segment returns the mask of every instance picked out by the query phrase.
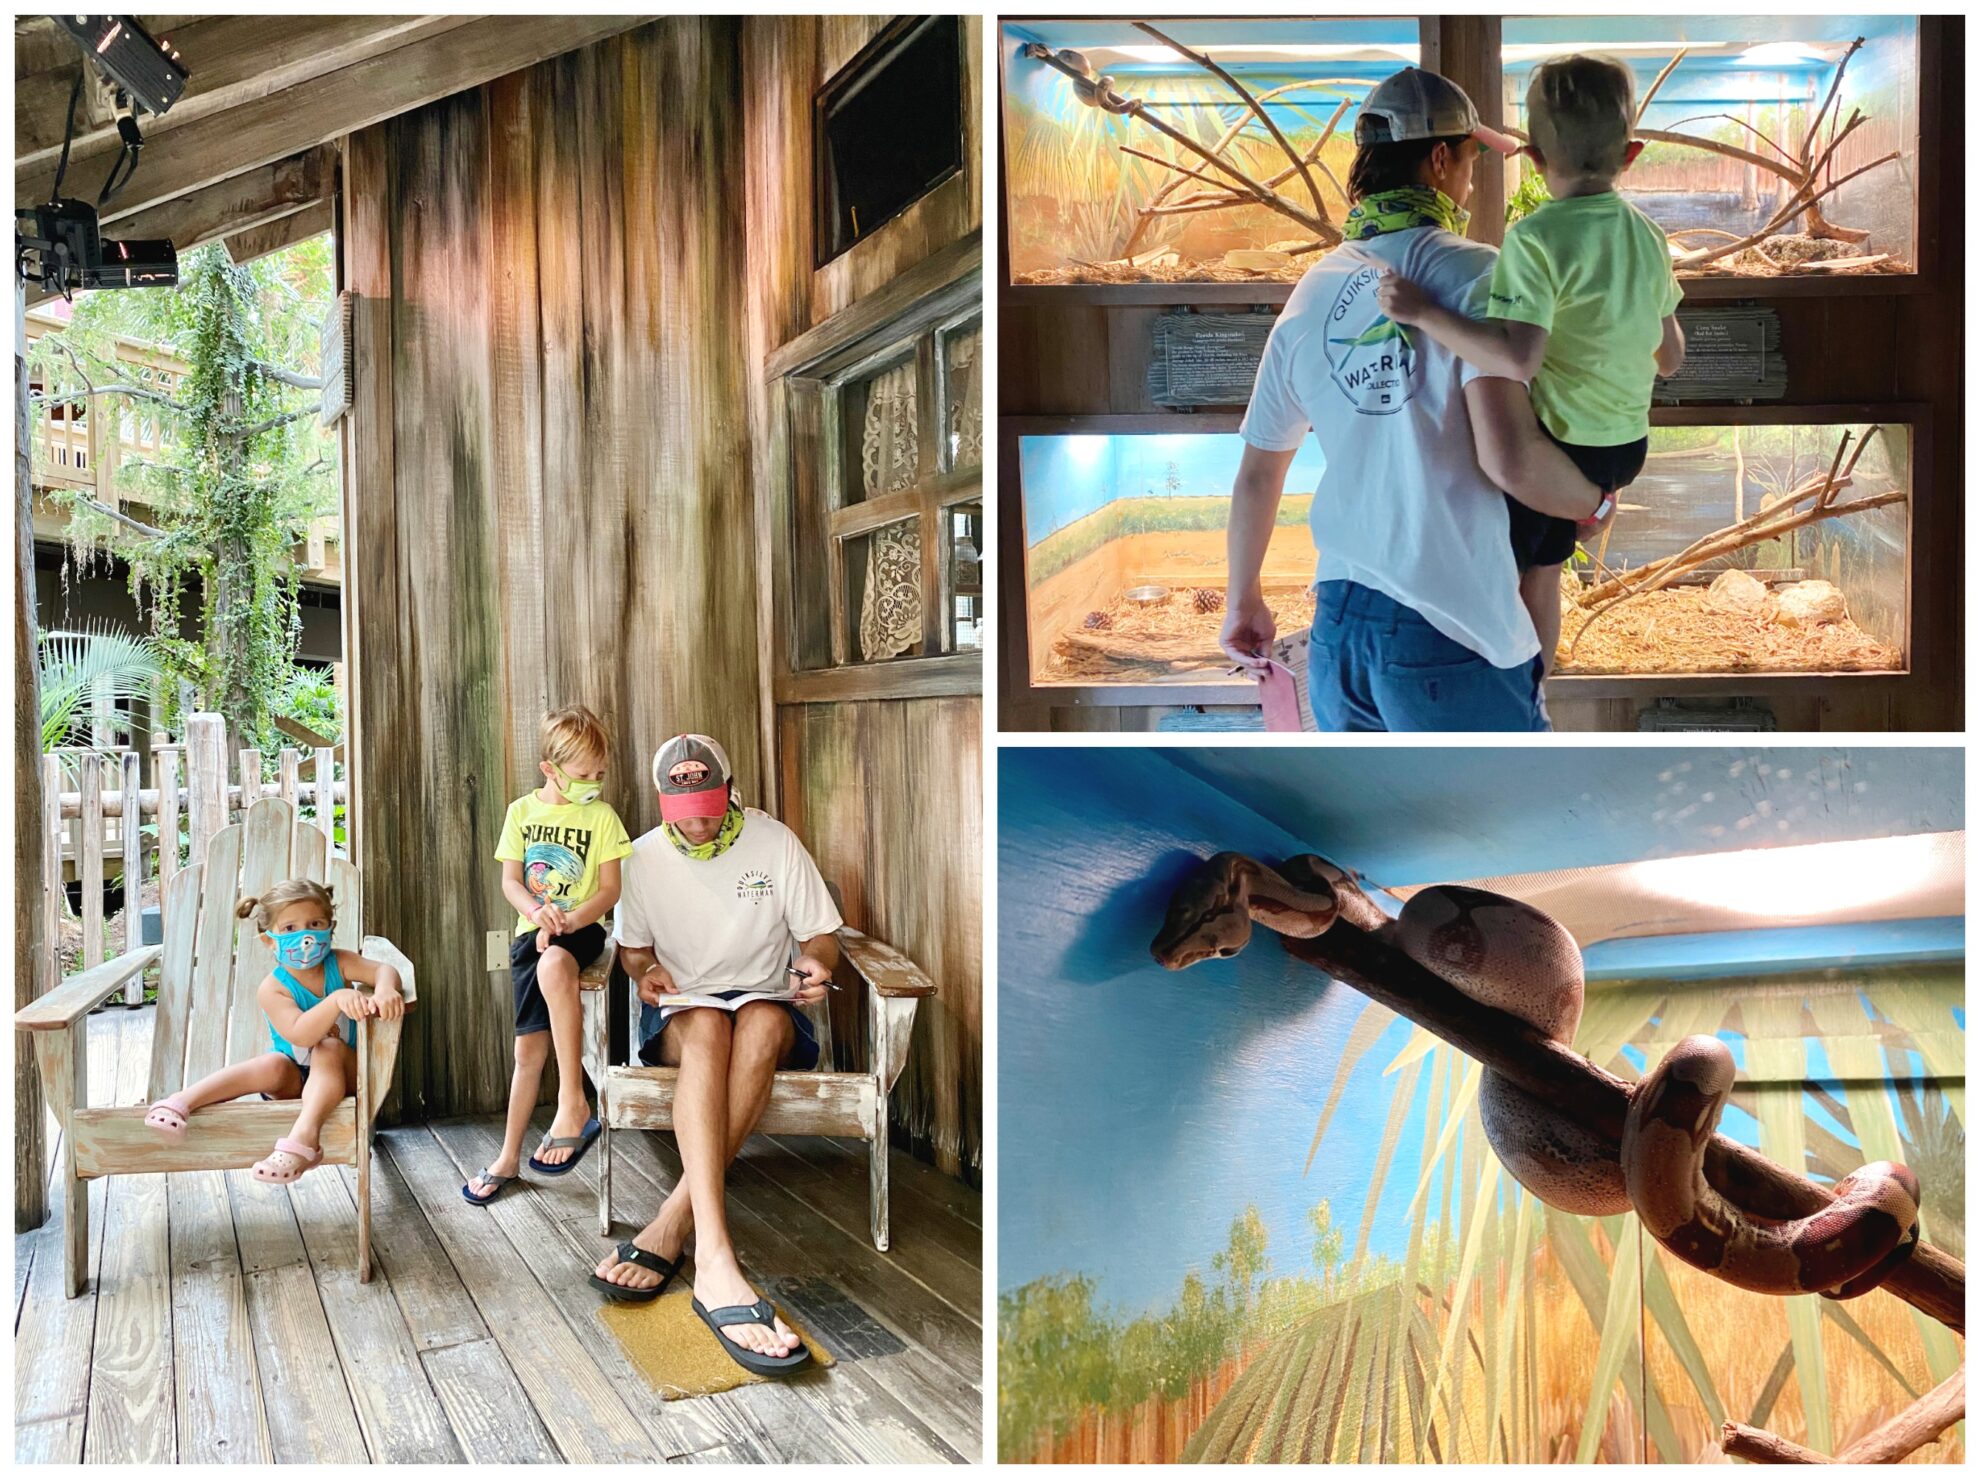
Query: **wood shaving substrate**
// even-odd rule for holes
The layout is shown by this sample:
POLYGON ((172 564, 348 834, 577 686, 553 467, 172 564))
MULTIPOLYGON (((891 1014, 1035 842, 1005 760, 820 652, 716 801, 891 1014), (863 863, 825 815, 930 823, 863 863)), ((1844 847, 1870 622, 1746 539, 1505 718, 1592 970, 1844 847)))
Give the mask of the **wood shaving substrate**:
POLYGON ((1015 285, 1028 286, 1170 284, 1272 282, 1297 282, 1315 258, 1309 255, 1296 258, 1282 268, 1266 271, 1228 268, 1218 264, 1186 262, 1132 266, 1124 262, 1078 264, 1017 274, 1013 280, 1015 285))
MULTIPOLYGON (((1197 612, 1190 588, 1178 588, 1161 605, 1137 606, 1118 598, 1102 609, 1111 624, 1103 629, 1072 628, 1055 641, 1053 671, 1039 676, 1048 681, 1157 681, 1231 666, 1217 644, 1225 612, 1197 612)), ((1316 605, 1308 592, 1268 593, 1267 599, 1281 634, 1311 628, 1316 605)))
POLYGON ((1680 586, 1633 598, 1596 622, 1586 639, 1574 644, 1590 613, 1577 607, 1564 610, 1557 672, 1566 674, 1666 674, 1679 673, 1888 671, 1902 667, 1902 652, 1867 635, 1850 619, 1800 630, 1776 624, 1768 614, 1758 617, 1719 610, 1707 604, 1705 589, 1680 586))

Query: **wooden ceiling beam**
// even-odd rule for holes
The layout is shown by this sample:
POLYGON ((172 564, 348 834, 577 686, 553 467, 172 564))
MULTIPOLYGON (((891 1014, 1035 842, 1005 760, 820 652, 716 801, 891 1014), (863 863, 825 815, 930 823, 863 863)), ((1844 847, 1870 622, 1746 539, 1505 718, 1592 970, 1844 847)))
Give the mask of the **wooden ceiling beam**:
MULTIPOLYGON (((335 176, 336 146, 327 144, 257 167, 120 219, 113 230, 118 238, 169 239, 181 254, 197 246, 251 232, 320 203, 328 204, 335 176)), ((30 283, 26 299, 31 306, 54 296, 30 283)))
POLYGON ((223 244, 233 262, 242 265, 331 230, 334 224, 334 200, 327 196, 299 210, 224 237, 223 244))
MULTIPOLYGON (((104 224, 120 235, 124 219, 168 201, 558 55, 646 24, 652 16, 585 16, 484 17, 235 107, 186 123, 148 144, 133 182, 103 214, 104 224)), ((54 159, 16 169, 16 204, 31 205, 45 199, 53 183, 54 159)), ((71 161, 84 181, 101 180, 115 151, 108 144, 71 161)))
MULTIPOLYGON (((167 114, 142 122, 148 142, 183 126, 469 22, 473 16, 242 15, 213 17, 139 17, 148 32, 179 50, 190 73, 185 93, 167 114)), ((16 166, 53 162, 60 152, 70 92, 82 57, 73 40, 48 18, 17 22, 16 166)), ((109 90, 93 70, 79 107, 79 131, 75 147, 81 153, 116 148, 109 90)), ((84 180, 93 192, 101 177, 89 174, 84 180)))

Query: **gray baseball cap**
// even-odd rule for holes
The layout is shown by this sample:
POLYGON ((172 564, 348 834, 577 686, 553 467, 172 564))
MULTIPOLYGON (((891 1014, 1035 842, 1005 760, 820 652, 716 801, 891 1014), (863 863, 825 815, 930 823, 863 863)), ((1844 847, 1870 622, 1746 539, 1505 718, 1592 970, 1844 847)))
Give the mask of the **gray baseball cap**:
POLYGON ((729 784, 732 774, 728 755, 717 741, 704 735, 686 734, 669 739, 654 753, 651 775, 659 795, 662 819, 671 823, 689 817, 720 817, 726 812, 729 800, 729 784))
POLYGON ((1355 125, 1355 142, 1359 146, 1459 136, 1471 137, 1502 155, 1516 154, 1521 146, 1516 139, 1482 125, 1470 97, 1456 84, 1438 74, 1413 66, 1393 74, 1375 87, 1361 106, 1355 125))

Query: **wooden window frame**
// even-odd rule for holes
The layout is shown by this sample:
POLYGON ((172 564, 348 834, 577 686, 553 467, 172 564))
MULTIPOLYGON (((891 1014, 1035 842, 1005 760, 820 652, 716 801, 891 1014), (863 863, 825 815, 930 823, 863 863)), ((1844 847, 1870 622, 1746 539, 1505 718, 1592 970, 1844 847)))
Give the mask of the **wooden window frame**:
POLYGON ((950 510, 966 503, 985 507, 983 465, 957 471, 945 466, 948 372, 944 350, 949 335, 984 316, 981 292, 981 231, 947 247, 774 353, 765 366, 772 411, 772 478, 765 527, 772 597, 772 695, 776 703, 982 694, 982 648, 941 652, 950 615, 946 586, 953 569, 944 523, 950 510), (846 584, 845 541, 908 518, 920 527, 923 606, 919 653, 873 663, 853 656, 846 584), (919 467, 928 469, 908 488, 870 498, 849 496, 845 409, 850 387, 912 354, 917 383, 919 467), (804 653, 824 661, 801 665, 804 653))

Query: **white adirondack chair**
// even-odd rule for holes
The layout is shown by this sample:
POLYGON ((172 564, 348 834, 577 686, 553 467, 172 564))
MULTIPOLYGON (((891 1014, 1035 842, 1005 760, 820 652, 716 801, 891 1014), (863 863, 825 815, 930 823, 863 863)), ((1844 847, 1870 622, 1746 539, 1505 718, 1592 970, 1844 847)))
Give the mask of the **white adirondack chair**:
MULTIPOLYGON (((295 1120, 295 1103, 245 1099, 201 1108, 190 1117, 184 1139, 172 1143, 143 1123, 148 1104, 225 1065, 268 1050, 268 1027, 255 996, 273 961, 252 922, 235 919, 236 902, 289 877, 306 877, 330 884, 335 907, 334 945, 395 966, 409 1009, 415 1001, 414 967, 388 940, 358 935, 362 912, 360 872, 348 859, 326 858, 327 840, 320 828, 296 825, 293 805, 267 797, 212 838, 205 859, 176 873, 163 899, 163 945, 137 949, 69 979, 16 1015, 16 1029, 31 1033, 46 1097, 62 1126, 60 1177, 65 1191, 67 1294, 79 1296, 88 1278, 87 1180, 106 1175, 245 1168, 264 1156, 295 1120), (135 1106, 89 1107, 86 1078, 88 1014, 156 960, 161 968, 146 1102, 135 1106)), ((357 1167, 359 1278, 370 1280, 370 1139, 377 1106, 389 1087, 404 1023, 367 1019, 358 1023, 357 1092, 338 1106, 322 1128, 323 1165, 353 1164, 357 1167)))
MULTIPOLYGON (((884 1253, 890 1245, 888 1165, 889 1095, 906 1061, 917 1004, 937 991, 928 975, 896 949, 847 926, 837 932, 843 961, 867 984, 870 1036, 867 1072, 840 1072, 824 1069, 777 1072, 758 1133, 855 1137, 869 1141, 870 1217, 873 1244, 884 1253)), ((670 1130, 678 1068, 610 1063, 607 991, 617 943, 608 939, 606 950, 580 977, 585 1029, 584 1066, 597 1091, 600 1124, 599 1225, 601 1235, 611 1233, 611 1130, 670 1130)), ((827 1002, 808 1007, 824 1064, 833 1061, 832 1037, 827 1002)), ((628 981, 631 1036, 636 1038, 640 1007, 635 985, 628 981)))

